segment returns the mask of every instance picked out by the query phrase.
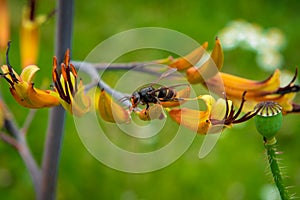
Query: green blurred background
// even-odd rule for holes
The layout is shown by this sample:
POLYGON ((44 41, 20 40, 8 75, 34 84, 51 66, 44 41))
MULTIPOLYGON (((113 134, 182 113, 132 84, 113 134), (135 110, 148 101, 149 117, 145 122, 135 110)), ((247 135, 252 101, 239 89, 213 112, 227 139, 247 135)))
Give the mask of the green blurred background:
MULTIPOLYGON (((59 169, 57 199, 120 199, 124 200, 149 199, 274 199, 275 190, 272 186, 272 178, 269 172, 261 136, 256 132, 253 120, 241 125, 225 130, 216 147, 209 156, 199 161, 197 155, 204 136, 197 136, 189 150, 178 160, 170 166, 155 172, 143 174, 128 174, 108 168, 91 156, 81 142, 74 126, 73 118, 68 114, 59 169)), ((275 27, 281 30, 286 38, 286 46, 281 52, 284 58, 283 68, 293 72, 299 63, 300 5, 299 1, 238 1, 234 0, 222 1, 207 0, 203 1, 192 0, 180 1, 162 1, 154 0, 146 2, 136 0, 132 1, 97 1, 75 1, 75 12, 72 57, 77 60, 83 60, 87 55, 98 43, 116 33, 132 28, 148 26, 155 26, 173 29, 183 33, 193 38, 200 43, 208 41, 211 48, 216 36, 231 20, 241 19, 259 25, 265 29, 275 27)), ((30 176, 23 162, 17 152, 9 146, 0 142, 0 199, 34 199, 34 194, 30 176)), ((300 196, 300 134, 299 115, 295 114, 284 117, 283 128, 278 136, 278 149, 284 153, 280 156, 287 185, 292 187, 290 191, 300 196)), ((261 79, 268 77, 271 73, 263 70, 256 64, 256 53, 239 48, 225 52, 225 58, 224 71, 250 78, 261 79)), ((50 83, 53 51, 55 20, 53 18, 41 27, 41 38, 40 53, 38 65, 41 69, 36 78, 36 85, 41 85, 45 78, 50 83)), ((28 137, 29 144, 36 159, 40 163, 42 155, 47 123, 48 109, 40 109, 37 113, 29 130, 28 137)), ((19 31, 22 7, 27 1, 9 0, 11 19, 11 39, 13 43, 10 56, 11 63, 16 69, 20 62, 19 55, 19 31)), ((14 114, 18 124, 22 125, 26 118, 28 111, 15 103, 9 93, 7 84, 1 80, 1 91, 4 98, 14 114)), ((49 0, 38 1, 37 13, 48 13, 55 7, 55 3, 49 0)))

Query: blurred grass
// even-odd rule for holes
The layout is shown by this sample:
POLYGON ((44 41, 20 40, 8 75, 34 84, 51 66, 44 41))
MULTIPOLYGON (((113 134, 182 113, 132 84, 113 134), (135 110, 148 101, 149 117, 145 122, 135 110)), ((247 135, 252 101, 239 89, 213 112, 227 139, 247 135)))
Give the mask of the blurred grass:
MULTIPOLYGON (((60 165, 58 189, 58 199, 133 199, 261 199, 262 188, 272 182, 271 177, 268 172, 262 141, 255 129, 252 121, 225 131, 212 153, 204 159, 199 160, 197 154, 204 136, 198 136, 189 150, 178 160, 170 166, 155 172, 144 174, 129 174, 116 171, 105 166, 92 157, 82 144, 76 132, 72 117, 68 115, 60 165)), ((92 49, 100 42, 114 34, 132 28, 147 26, 156 26, 174 29, 190 36, 201 43, 208 41, 211 48, 216 34, 230 21, 237 19, 244 19, 252 23, 256 23, 265 28, 276 27, 283 31, 287 39, 287 45, 282 53, 285 59, 285 69, 293 70, 299 63, 299 48, 300 18, 298 10, 300 5, 299 1, 239 1, 233 0, 225 1, 191 1, 160 1, 156 0, 144 2, 138 0, 121 2, 114 0, 106 1, 75 1, 75 18, 72 57, 77 60, 83 60, 92 49)), ((0 143, 0 199, 33 199, 34 195, 30 177, 22 161, 17 153, 6 144, 0 143)), ((284 152, 280 157, 285 170, 287 185, 295 186, 290 191, 300 193, 300 154, 299 115, 291 115, 284 118, 284 124, 278 137, 278 148, 284 152)), ((237 49, 225 52, 225 60, 224 71, 252 78, 262 79, 270 75, 257 68, 253 53, 237 49)), ((52 63, 55 21, 51 19, 41 28, 41 47, 39 61, 40 70, 36 79, 37 85, 42 84, 37 79, 50 78, 50 72, 52 63)), ((43 149, 47 119, 47 108, 38 111, 29 132, 28 139, 34 155, 40 163, 43 149)), ((12 44, 10 59, 12 64, 16 69, 19 64, 19 46, 18 27, 20 23, 21 8, 25 1, 9 0, 11 14, 12 44)), ((7 84, 1 79, 1 90, 6 101, 15 115, 20 126, 24 121, 28 110, 17 105, 9 94, 7 84)), ((48 13, 56 5, 50 0, 39 1, 38 8, 38 13, 48 13)))

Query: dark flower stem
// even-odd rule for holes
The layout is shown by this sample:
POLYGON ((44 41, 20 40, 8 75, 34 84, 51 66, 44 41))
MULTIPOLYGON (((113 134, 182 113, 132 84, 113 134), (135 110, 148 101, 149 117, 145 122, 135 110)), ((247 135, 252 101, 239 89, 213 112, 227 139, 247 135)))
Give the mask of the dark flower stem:
POLYGON ((270 167, 273 177, 275 183, 278 189, 282 200, 289 200, 290 198, 287 189, 284 184, 282 176, 278 162, 276 148, 276 141, 274 137, 274 140, 265 142, 265 148, 267 152, 268 159, 270 167))
MULTIPOLYGON (((41 190, 38 196, 40 200, 51 200, 55 199, 56 193, 57 177, 58 171, 58 167, 60 156, 62 142, 63 138, 65 118, 65 111, 60 105, 51 109, 50 111, 47 135, 42 164, 42 173, 41 190)), ((72 34, 73 20, 73 8, 74 4, 73 0, 57 0, 57 17, 55 49, 55 54, 60 64, 63 60, 65 51, 69 48, 71 49, 72 34)))

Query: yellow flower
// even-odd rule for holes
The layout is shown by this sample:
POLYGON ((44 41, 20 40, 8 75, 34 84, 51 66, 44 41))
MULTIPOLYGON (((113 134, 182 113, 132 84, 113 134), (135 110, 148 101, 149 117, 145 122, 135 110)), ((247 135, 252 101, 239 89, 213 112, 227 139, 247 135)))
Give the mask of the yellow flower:
POLYGON ((50 107, 55 106, 59 104, 58 98, 53 96, 54 92, 50 90, 41 90, 33 87, 34 83, 32 81, 34 74, 40 69, 34 65, 30 65, 24 68, 20 76, 16 73, 9 64, 1 67, 2 72, 2 76, 7 80, 10 85, 10 91, 16 101, 21 105, 25 107, 32 108, 37 108, 50 107))
POLYGON ((61 65, 61 74, 59 75, 57 64, 57 59, 55 56, 53 59, 53 67, 52 76, 55 87, 57 93, 54 93, 54 96, 58 97, 60 102, 65 109, 76 116, 80 116, 89 111, 91 104, 90 98, 85 94, 84 87, 81 79, 77 85, 77 73, 75 67, 70 63, 69 48, 65 54, 64 62, 61 65))
POLYGON ((37 108, 50 107, 55 106, 59 104, 58 98, 54 97, 55 92, 50 90, 44 90, 33 88, 34 84, 32 80, 35 74, 39 69, 36 65, 30 65, 24 68, 19 76, 13 69, 9 62, 8 56, 10 47, 10 41, 7 48, 6 59, 7 65, 2 65, 1 68, 2 72, 0 75, 9 83, 10 87, 10 91, 16 101, 21 105, 28 108, 37 108))
POLYGON ((42 15, 37 17, 34 16, 34 12, 33 8, 26 6, 23 10, 21 26, 20 33, 20 41, 21 61, 22 65, 21 63, 22 68, 26 67, 28 65, 36 64, 38 55, 39 47, 40 28, 41 24, 45 22, 46 20, 46 16, 42 15))

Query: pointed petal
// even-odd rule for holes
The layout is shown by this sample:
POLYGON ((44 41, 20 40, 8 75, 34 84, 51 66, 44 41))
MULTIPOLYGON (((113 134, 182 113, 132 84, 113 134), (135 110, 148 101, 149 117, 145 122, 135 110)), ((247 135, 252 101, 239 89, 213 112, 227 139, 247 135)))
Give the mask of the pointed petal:
POLYGON ((224 57, 222 48, 220 42, 218 38, 216 38, 216 40, 214 48, 211 54, 209 59, 202 65, 199 67, 192 67, 186 70, 186 73, 188 81, 192 84, 201 83, 203 84, 205 80, 206 80, 216 75, 222 67, 223 65, 224 57))
POLYGON ((204 54, 208 45, 208 44, 206 41, 202 46, 196 49, 187 55, 181 58, 175 59, 169 66, 178 70, 184 70, 191 67, 196 65, 202 57, 204 54))
POLYGON ((39 69, 36 65, 29 65, 25 67, 22 71, 20 76, 21 80, 26 82, 31 83, 33 78, 35 74, 39 69))

